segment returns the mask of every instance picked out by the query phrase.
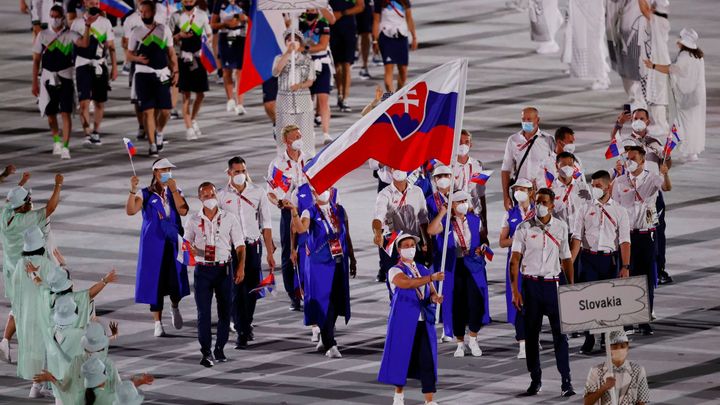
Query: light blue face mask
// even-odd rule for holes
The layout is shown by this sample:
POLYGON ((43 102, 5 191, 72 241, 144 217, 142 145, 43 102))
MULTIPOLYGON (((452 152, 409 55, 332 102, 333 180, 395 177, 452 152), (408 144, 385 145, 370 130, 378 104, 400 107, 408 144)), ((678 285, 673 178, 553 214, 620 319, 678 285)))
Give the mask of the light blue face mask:
POLYGON ((534 126, 533 122, 527 122, 523 121, 521 122, 522 130, 525 132, 529 133, 533 131, 534 130, 534 126))
POLYGON ((168 180, 172 178, 172 172, 162 172, 160 176, 160 182, 164 184, 165 182, 166 184, 168 180))

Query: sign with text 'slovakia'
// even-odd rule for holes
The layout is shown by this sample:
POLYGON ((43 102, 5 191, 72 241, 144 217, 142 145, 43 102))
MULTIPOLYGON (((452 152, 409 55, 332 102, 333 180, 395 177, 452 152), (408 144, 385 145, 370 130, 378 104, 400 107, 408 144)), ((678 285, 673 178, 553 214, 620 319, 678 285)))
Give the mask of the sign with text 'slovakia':
POLYGON ((328 0, 258 0, 258 10, 268 11, 269 10, 278 10, 289 11, 293 10, 298 11, 303 11, 307 9, 319 9, 326 8, 328 4, 328 0))

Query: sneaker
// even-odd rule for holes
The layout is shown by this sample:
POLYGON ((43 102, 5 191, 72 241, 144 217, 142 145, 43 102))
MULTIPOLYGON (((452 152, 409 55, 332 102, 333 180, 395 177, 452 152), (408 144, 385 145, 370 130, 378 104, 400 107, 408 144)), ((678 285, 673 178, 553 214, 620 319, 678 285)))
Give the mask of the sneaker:
POLYGON ((195 130, 191 127, 186 129, 186 140, 190 140, 189 141, 193 140, 197 140, 197 138, 198 138, 195 130))
POLYGON ((336 345, 332 347, 325 353, 325 355, 326 357, 331 358, 342 358, 342 356, 338 349, 337 345, 336 345))
POLYGON ((346 104, 345 100, 340 99, 338 102, 338 106, 340 111, 343 112, 352 112, 352 109, 346 104))
POLYGON ((164 328, 161 321, 155 321, 154 330, 154 336, 157 337, 162 337, 166 336, 164 329, 164 328))
POLYGON ((71 159, 71 154, 70 156, 69 148, 63 146, 60 157, 64 160, 68 160, 71 159))
POLYGON ((444 330, 441 336, 440 342, 443 343, 447 343, 452 342, 454 341, 453 337, 445 335, 444 330))
POLYGON ((248 345, 248 341, 244 334, 239 334, 234 347, 237 350, 243 350, 247 349, 248 345))
POLYGON ((43 397, 50 398, 54 398, 55 396, 51 389, 44 385, 43 384, 41 390, 40 388, 40 393, 43 397))
POLYGON ((524 394, 520 395, 523 396, 534 396, 541 392, 542 388, 542 383, 539 381, 532 381, 530 385, 524 394))
MULTIPOLYGON (((691 162, 694 162, 699 160, 699 157, 697 153, 691 153, 693 154, 689 154, 687 160, 691 162)), ((672 282, 672 278, 668 277, 670 281, 668 282, 672 282)))
POLYGON ((595 339, 594 335, 590 334, 588 335, 587 335, 583 344, 580 349, 580 353, 586 355, 591 355, 594 349, 595 343, 595 339))
POLYGON ((236 105, 234 110, 235 110, 236 115, 241 116, 247 114, 247 112, 243 105, 236 105))
POLYGON ((453 356, 457 358, 461 358, 465 356, 465 347, 464 343, 459 343, 457 346, 457 348, 453 356))
POLYGON ((595 91, 602 90, 607 90, 609 87, 609 83, 602 79, 598 79, 600 80, 595 80, 590 87, 590 89, 595 91))
POLYGON ((220 85, 224 84, 224 80, 222 76, 218 76, 216 79, 215 83, 220 85))
POLYGON ((228 100, 226 104, 226 111, 229 112, 235 112, 236 106, 236 104, 235 100, 231 99, 232 100, 228 100))
POLYGON ((312 333, 311 342, 319 342, 320 335, 321 329, 317 326, 312 326, 312 333))
POLYGON ((183 326, 183 319, 178 307, 172 307, 171 309, 171 313, 172 323, 175 329, 180 330, 183 326))
POLYGON ((93 131, 89 137, 90 139, 90 144, 93 146, 98 146, 102 145, 102 142, 99 133, 95 131, 93 131))
POLYGON ((213 367, 214 365, 214 363, 211 357, 209 356, 203 356, 200 362, 201 365, 207 368, 213 367))
POLYGON ((231 321, 229 325, 229 328, 231 332, 237 333, 237 330, 236 330, 234 322, 231 321))
POLYGON ((386 273, 381 270, 383 269, 379 269, 375 280, 379 283, 385 283, 386 281, 386 273))
POLYGON ((173 120, 181 118, 177 110, 173 109, 172 108, 170 115, 170 119, 173 120))
POLYGON ((35 399, 40 398, 44 398, 44 397, 41 392, 42 385, 41 387, 41 385, 37 383, 33 383, 31 389, 29 393, 29 398, 33 398, 35 399))
POLYGON ((359 75, 362 80, 365 80, 372 79, 372 78, 367 68, 361 68, 359 72, 359 75))
POLYGON ((149 151, 149 153, 148 153, 150 157, 157 157, 159 156, 158 149, 156 144, 150 144, 149 151))
POLYGON ((156 137, 155 135, 156 140, 157 150, 160 151, 163 149, 165 143, 164 139, 164 135, 160 132, 156 132, 156 137))
POLYGON ((314 119, 314 123, 315 127, 318 127, 322 125, 322 120, 320 116, 319 115, 315 115, 314 119))
POLYGON ((60 155, 62 151, 62 146, 64 145, 60 142, 54 142, 53 146, 53 150, 52 154, 55 155, 60 155))
POLYGON ((196 136, 198 136, 198 137, 202 135, 202 132, 199 125, 196 120, 192 120, 192 128, 195 132, 196 136))
POLYGON ((518 359, 524 359, 526 358, 525 341, 521 341, 520 343, 519 341, 519 350, 517 356, 518 359))
POLYGON ((561 397, 567 398, 576 395, 576 393, 570 383, 566 383, 568 384, 563 384, 563 386, 561 389, 561 397))
POLYGON ((138 128, 137 132, 136 139, 141 140, 147 139, 146 138, 146 134, 144 128, 138 128))
POLYGON ((122 75, 129 75, 130 71, 130 63, 123 63, 122 69, 121 72, 122 75))
POLYGON ((560 49, 558 44, 554 41, 548 41, 540 44, 536 50, 537 54, 550 54, 558 52, 560 49))
POLYGON ((2 360, 8 363, 11 363, 11 356, 10 349, 9 340, 8 340, 4 338, 0 342, 0 360, 2 360))
POLYGON ((468 343, 468 347, 470 350, 473 357, 478 357, 482 356, 482 351, 479 346, 477 341, 476 338, 474 338, 470 337, 470 339, 468 343))
POLYGON ((395 393, 394 396, 393 401, 393 405, 404 405, 404 393, 395 393))
POLYGON ((325 145, 330 144, 333 140, 333 139, 328 133, 324 133, 323 136, 323 145, 325 145))
POLYGON ((220 348, 215 348, 213 355, 216 362, 223 363, 228 361, 228 359, 224 354, 223 350, 219 349, 220 348))
POLYGON ((90 135, 86 135, 84 139, 83 144, 86 148, 87 147, 91 146, 92 143, 90 135))
POLYGON ((372 62, 373 66, 382 66, 382 60, 380 56, 381 55, 375 55, 375 53, 372 57, 372 62))
POLYGON ((323 344, 322 341, 319 341, 316 346, 316 351, 321 351, 325 349, 323 344))

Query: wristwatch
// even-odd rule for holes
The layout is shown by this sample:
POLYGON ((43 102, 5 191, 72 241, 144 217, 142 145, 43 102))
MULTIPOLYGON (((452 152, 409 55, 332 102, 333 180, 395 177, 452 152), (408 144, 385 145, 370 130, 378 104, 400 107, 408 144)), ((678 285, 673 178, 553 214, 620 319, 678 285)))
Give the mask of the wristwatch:
POLYGON ((621 268, 622 269, 626 269, 630 270, 630 265, 628 264, 624 264, 626 265, 622 265, 621 268))

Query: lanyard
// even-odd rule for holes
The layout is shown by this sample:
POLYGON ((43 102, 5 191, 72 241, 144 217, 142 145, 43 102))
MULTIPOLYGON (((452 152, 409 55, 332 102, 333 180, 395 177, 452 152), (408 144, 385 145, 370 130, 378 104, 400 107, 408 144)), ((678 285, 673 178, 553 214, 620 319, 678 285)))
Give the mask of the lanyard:
POLYGON ((442 207, 442 202, 439 191, 432 194, 434 195, 433 196, 436 204, 436 208, 438 211, 439 212, 441 205, 442 207))
POLYGON ((388 3, 389 7, 391 7, 399 17, 404 18, 405 18, 405 15, 401 13, 400 12, 394 5, 393 2, 393 0, 389 0, 388 3))
POLYGON ((636 181, 632 180, 631 176, 630 178, 630 174, 628 171, 627 175, 628 181, 631 185, 633 188, 635 195, 635 200, 640 202, 642 203, 645 201, 644 200, 639 193, 636 186, 636 181))
POLYGON ((617 224, 610 214, 605 209, 602 205, 599 205, 599 207, 603 215, 607 217, 614 227, 617 227, 617 224))
MULTIPOLYGON (((211 246, 215 246, 215 242, 219 239, 220 232, 221 218, 220 212, 218 210, 217 217, 217 226, 215 229, 215 237, 213 238, 211 246)), ((200 228, 206 245, 207 245, 207 236, 205 232, 205 218, 201 218, 200 228)), ((211 220, 211 224, 212 226, 212 222, 211 220)))
POLYGON ((564 202, 562 203, 567 203, 569 199, 569 196, 574 186, 574 185, 572 182, 569 187, 568 187, 564 196, 562 200, 564 202))
POLYGON ((523 221, 526 221, 534 217, 535 215, 535 213, 534 208, 530 207, 530 208, 526 214, 523 219, 523 221))
POLYGON ((537 136, 538 135, 534 135, 533 137, 528 140, 523 144, 519 144, 518 147, 518 151, 522 151, 532 143, 537 136))
POLYGON ((468 249, 467 248, 467 244, 463 233, 456 218, 452 218, 452 220, 451 220, 456 237, 457 241, 458 241, 463 252, 464 253, 466 253, 468 249))
POLYGON ((404 206, 407 194, 407 189, 402 193, 402 197, 401 198, 397 204, 397 208, 404 206))
MULTIPOLYGON (((544 234, 544 236, 547 236, 559 249, 560 245, 560 244, 558 240, 544 227, 541 228, 544 234)), ((545 240, 544 243, 545 245, 545 240)))

